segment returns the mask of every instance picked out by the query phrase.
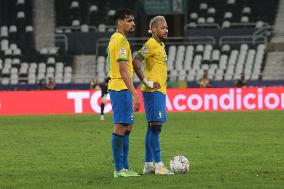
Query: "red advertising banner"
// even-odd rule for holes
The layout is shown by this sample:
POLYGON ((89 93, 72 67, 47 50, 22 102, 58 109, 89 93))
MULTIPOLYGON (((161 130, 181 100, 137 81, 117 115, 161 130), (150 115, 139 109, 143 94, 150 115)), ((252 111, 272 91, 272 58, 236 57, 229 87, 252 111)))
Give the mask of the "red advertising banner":
MULTIPOLYGON (((186 89, 168 89, 168 92, 166 100, 166 106, 168 112, 210 111, 258 110, 284 110, 284 87, 275 87, 271 88, 219 88, 197 89, 188 88, 186 89)), ((101 92, 89 90, 81 91, 14 91, 0 92, 0 115, 50 114, 70 114, 93 113, 99 113, 100 111, 101 92)), ((111 112, 110 99, 108 95, 105 107, 105 112, 111 112)), ((142 102, 141 91, 139 91, 139 97, 142 104, 140 111, 144 111, 142 102)))

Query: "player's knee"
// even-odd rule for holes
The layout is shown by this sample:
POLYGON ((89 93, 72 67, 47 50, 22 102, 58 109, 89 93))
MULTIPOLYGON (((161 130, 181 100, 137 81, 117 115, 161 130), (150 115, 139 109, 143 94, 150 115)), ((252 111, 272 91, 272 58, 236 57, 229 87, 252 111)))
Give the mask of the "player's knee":
POLYGON ((150 128, 151 131, 156 132, 161 132, 162 125, 151 125, 150 128))
POLYGON ((128 125, 126 129, 126 131, 127 131, 131 132, 132 128, 132 125, 128 125))
POLYGON ((116 129, 115 129, 113 133, 118 134, 116 135, 124 136, 125 131, 120 130, 116 129))
POLYGON ((126 131, 126 127, 121 125, 116 125, 114 128, 114 133, 119 135, 124 136, 124 135, 126 131))

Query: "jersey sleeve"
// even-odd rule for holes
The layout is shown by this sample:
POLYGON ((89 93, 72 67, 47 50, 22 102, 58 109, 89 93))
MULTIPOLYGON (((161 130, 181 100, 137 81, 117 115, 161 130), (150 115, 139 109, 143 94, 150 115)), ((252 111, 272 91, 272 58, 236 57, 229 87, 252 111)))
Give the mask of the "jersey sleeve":
POLYGON ((153 55, 153 50, 149 44, 147 43, 145 43, 142 48, 138 51, 138 56, 143 59, 145 59, 153 55))
POLYGON ((129 49, 129 44, 127 40, 128 39, 122 38, 117 42, 116 50, 117 58, 117 62, 122 61, 128 61, 128 53, 131 53, 126 51, 129 51, 130 47, 129 49))

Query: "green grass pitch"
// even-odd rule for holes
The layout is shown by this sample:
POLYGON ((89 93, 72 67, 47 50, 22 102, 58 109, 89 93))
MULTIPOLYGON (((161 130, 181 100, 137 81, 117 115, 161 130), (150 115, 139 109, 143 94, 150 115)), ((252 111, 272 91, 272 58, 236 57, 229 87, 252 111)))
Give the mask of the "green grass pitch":
MULTIPOLYGON (((99 115, 67 115, 33 116, 0 116, 0 189, 90 189, 110 188, 115 189, 148 189, 155 188, 159 189, 202 188, 274 188, 284 188, 284 111, 261 111, 259 112, 221 112, 199 113, 168 113, 168 123, 164 125, 161 137, 162 158, 168 167, 171 156, 182 154, 190 159, 190 172, 184 175, 164 176, 150 175, 132 178, 113 178, 113 169, 111 151, 111 137, 112 129, 111 114, 106 115, 106 121, 99 121, 99 115)), ((135 127, 130 136, 130 164, 134 170, 141 172, 143 167, 144 147, 144 135, 146 126, 143 114, 135 114, 135 127)))

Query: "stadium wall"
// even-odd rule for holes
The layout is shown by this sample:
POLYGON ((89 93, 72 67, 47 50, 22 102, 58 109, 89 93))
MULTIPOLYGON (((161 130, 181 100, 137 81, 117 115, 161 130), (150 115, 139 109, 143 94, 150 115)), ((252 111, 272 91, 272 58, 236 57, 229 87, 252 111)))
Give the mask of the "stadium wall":
MULTIPOLYGON (((166 105, 168 112, 179 112, 202 111, 237 111, 260 110, 284 110, 284 87, 268 87, 266 88, 221 88, 199 89, 169 89, 168 91, 166 105)), ((100 113, 101 91, 83 90, 59 90, 57 91, 14 91, 0 92, 0 115, 20 115, 43 114, 81 114, 100 113)), ((108 95, 105 110, 106 114, 112 110, 109 97, 108 95)), ((141 91, 139 91, 139 98, 142 103, 141 91)), ((141 106, 140 112, 144 112, 143 103, 141 106)))

